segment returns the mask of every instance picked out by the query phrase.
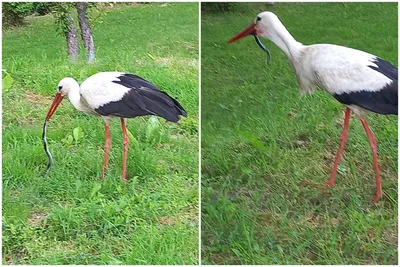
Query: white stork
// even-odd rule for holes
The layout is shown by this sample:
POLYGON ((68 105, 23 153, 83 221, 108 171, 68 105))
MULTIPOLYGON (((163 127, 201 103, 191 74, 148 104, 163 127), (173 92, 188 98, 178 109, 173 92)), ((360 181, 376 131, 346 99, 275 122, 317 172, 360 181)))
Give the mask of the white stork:
POLYGON ((325 90, 346 107, 343 132, 340 138, 340 144, 334 164, 332 174, 326 184, 329 188, 334 185, 337 169, 348 134, 350 111, 352 111, 359 117, 368 137, 373 156, 373 161, 375 170, 376 194, 372 197, 374 201, 382 197, 381 181, 379 172, 376 140, 365 119, 365 110, 381 114, 398 114, 398 69, 390 63, 374 55, 358 50, 331 44, 324 44, 304 45, 294 39, 276 15, 270 12, 261 12, 257 17, 255 21, 227 42, 234 42, 248 35, 254 35, 260 47, 269 53, 268 49, 259 42, 258 35, 267 38, 276 44, 287 56, 291 65, 295 72, 298 83, 303 93, 312 93, 317 87, 325 90))
POLYGON ((109 123, 112 118, 120 116, 124 138, 123 142, 124 146, 122 176, 122 181, 126 183, 126 165, 128 149, 128 137, 125 119, 146 115, 154 115, 162 117, 167 120, 173 122, 177 122, 180 115, 186 116, 186 111, 177 101, 148 81, 136 75, 119 72, 100 72, 89 77, 79 86, 78 82, 72 78, 64 78, 59 82, 57 93, 49 110, 46 117, 46 121, 49 121, 52 116, 65 95, 68 95, 70 101, 77 110, 90 114, 100 116, 103 118, 105 125, 105 149, 103 169, 101 180, 103 180, 107 168, 108 156, 111 144, 109 128, 109 123))

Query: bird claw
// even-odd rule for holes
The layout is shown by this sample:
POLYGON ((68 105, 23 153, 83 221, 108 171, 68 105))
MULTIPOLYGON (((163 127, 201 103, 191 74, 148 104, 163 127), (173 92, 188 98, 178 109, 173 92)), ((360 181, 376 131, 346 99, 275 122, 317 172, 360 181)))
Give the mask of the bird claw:
POLYGON ((382 193, 377 193, 377 194, 371 197, 371 200, 374 202, 378 201, 378 200, 384 196, 382 193))
POLYGON ((325 182, 326 187, 334 187, 334 182, 329 180, 330 181, 325 182))

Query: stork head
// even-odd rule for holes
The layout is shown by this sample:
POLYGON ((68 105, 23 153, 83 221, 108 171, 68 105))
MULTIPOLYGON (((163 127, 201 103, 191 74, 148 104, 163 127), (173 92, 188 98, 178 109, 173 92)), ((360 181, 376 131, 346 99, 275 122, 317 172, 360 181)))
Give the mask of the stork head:
POLYGON ((271 40, 274 33, 275 35, 275 27, 281 24, 278 17, 274 13, 266 11, 258 14, 254 22, 252 23, 243 30, 228 41, 230 43, 237 41, 240 39, 249 35, 253 35, 256 41, 260 48, 267 52, 268 56, 268 62, 270 59, 270 54, 269 49, 262 44, 258 36, 262 36, 267 38, 271 40))
POLYGON ((57 93, 61 93, 62 96, 64 96, 68 94, 71 89, 72 88, 76 87, 77 83, 73 78, 67 77, 65 78, 63 78, 59 83, 57 89, 57 93))
POLYGON ((77 85, 77 83, 74 79, 67 77, 68 78, 63 78, 59 83, 57 88, 57 92, 52 104, 48 112, 46 117, 46 121, 50 120, 50 119, 54 113, 58 106, 62 101, 65 95, 69 93, 71 89, 77 85))

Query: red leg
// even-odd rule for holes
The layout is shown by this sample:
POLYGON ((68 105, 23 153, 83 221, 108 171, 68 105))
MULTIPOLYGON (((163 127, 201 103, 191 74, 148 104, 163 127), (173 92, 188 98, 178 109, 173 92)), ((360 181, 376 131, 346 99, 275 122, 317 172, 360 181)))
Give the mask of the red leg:
POLYGON ((121 118, 121 122, 123 133, 124 138, 123 142, 124 146, 123 161, 122 178, 122 182, 125 183, 126 183, 126 176, 127 162, 128 146, 129 140, 126 128, 125 119, 123 118, 121 118))
POLYGON ((105 149, 104 154, 103 171, 101 178, 101 181, 105 180, 104 179, 105 173, 107 169, 108 160, 108 156, 111 144, 110 134, 109 129, 109 125, 107 124, 105 124, 105 138, 106 136, 104 151, 105 149))
POLYGON ((366 118, 360 118, 361 122, 367 134, 372 152, 375 171, 376 187, 376 195, 372 197, 372 200, 375 201, 382 197, 381 180, 378 163, 377 149, 377 145, 376 140, 365 119, 366 118))
POLYGON ((343 131, 341 136, 340 139, 340 145, 338 150, 336 156, 332 172, 330 178, 325 184, 329 187, 333 187, 337 173, 337 169, 340 162, 342 153, 347 139, 348 133, 350 114, 350 108, 346 107, 344 123, 343 131))

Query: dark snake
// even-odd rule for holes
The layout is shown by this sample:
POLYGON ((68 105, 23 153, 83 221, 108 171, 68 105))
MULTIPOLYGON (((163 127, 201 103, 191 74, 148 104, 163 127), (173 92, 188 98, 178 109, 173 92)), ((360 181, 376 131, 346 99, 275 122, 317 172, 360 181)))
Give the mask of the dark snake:
POLYGON ((270 52, 264 45, 256 34, 254 34, 254 37, 256 41, 260 48, 266 52, 267 54, 267 63, 270 64, 271 58, 270 52))
POLYGON ((43 127, 43 131, 42 138, 45 151, 49 159, 49 164, 48 162, 47 168, 43 175, 43 177, 46 177, 50 170, 52 166, 53 162, 52 156, 48 148, 48 145, 46 137, 47 125, 47 120, 45 120, 43 127))

